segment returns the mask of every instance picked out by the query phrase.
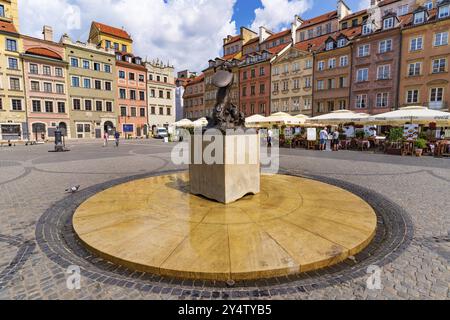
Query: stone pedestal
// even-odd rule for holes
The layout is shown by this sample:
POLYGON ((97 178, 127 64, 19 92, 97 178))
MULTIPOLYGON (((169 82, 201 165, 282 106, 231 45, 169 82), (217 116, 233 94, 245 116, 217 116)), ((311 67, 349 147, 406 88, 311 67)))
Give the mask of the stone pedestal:
POLYGON ((234 202, 249 194, 256 194, 260 192, 260 147, 258 134, 249 134, 245 133, 241 134, 217 135, 213 138, 207 133, 202 136, 193 136, 191 140, 191 165, 189 166, 190 184, 190 193, 197 195, 201 195, 209 199, 217 201, 226 204, 234 202))

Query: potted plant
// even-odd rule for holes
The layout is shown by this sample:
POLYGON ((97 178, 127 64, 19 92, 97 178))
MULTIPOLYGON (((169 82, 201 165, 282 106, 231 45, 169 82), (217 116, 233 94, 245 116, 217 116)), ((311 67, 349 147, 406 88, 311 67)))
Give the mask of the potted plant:
POLYGON ((288 137, 285 141, 285 145, 289 147, 290 148, 292 148, 293 139, 289 138, 288 137))
POLYGON ((404 136, 403 128, 391 128, 388 134, 387 138, 389 142, 389 146, 387 147, 386 152, 387 154, 396 155, 402 155, 401 145, 400 147, 399 143, 403 140, 404 136))
POLYGON ((427 141, 424 139, 420 138, 415 141, 415 145, 416 149, 415 148, 415 153, 417 157, 421 157, 423 155, 423 151, 427 146, 427 141))

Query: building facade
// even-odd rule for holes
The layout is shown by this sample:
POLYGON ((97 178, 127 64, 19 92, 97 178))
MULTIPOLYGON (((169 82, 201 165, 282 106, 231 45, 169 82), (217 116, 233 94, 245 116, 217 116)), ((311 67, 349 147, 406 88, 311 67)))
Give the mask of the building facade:
POLYGON ((44 29, 44 39, 38 39, 22 35, 23 41, 24 52, 21 56, 23 60, 23 66, 26 95, 26 105, 28 121, 28 130, 30 134, 30 140, 35 141, 43 141, 54 138, 54 133, 56 129, 60 128, 64 135, 70 137, 70 126, 68 102, 68 93, 67 78, 68 64, 65 60, 65 53, 64 46, 53 42, 53 34, 51 28, 46 26, 44 29))
POLYGON ((147 77, 148 85, 148 101, 149 125, 152 130, 158 127, 167 127, 176 121, 175 88, 176 90, 174 67, 159 60, 145 63, 148 73, 147 77))
POLYGON ((373 20, 368 19, 362 27, 362 34, 354 40, 352 51, 352 83, 350 99, 350 109, 359 112, 374 114, 378 114, 387 112, 398 107, 398 97, 401 43, 401 22, 395 13, 388 13, 383 18, 381 27, 377 29, 373 24, 373 20))
POLYGON ((438 7, 430 10, 425 7, 419 7, 411 16, 411 18, 402 30, 402 47, 400 81, 399 102, 399 106, 418 105, 427 106, 433 109, 444 110, 448 110, 450 106, 450 79, 449 72, 450 50, 449 42, 450 22, 450 1, 443 1, 438 7))
POLYGON ((271 113, 282 112, 288 113, 292 115, 304 114, 308 116, 312 115, 311 109, 312 104, 313 62, 313 54, 309 51, 302 50, 297 46, 289 46, 272 61, 271 84, 272 82, 271 95, 271 113))
POLYGON ((149 134, 148 125, 147 84, 147 69, 143 66, 142 59, 129 53, 124 53, 116 52, 117 91, 117 100, 120 111, 118 121, 119 125, 118 129, 122 136, 126 138, 140 138, 145 137, 149 134))
POLYGON ((114 49, 103 49, 92 43, 73 42, 66 34, 61 38, 61 44, 63 44, 65 49, 65 60, 69 62, 68 77, 68 90, 70 125, 71 138, 85 139, 102 138, 106 131, 112 136, 118 127, 118 123, 119 109, 117 105, 116 92, 117 84, 116 80, 117 76, 115 54, 114 49))
POLYGON ((20 30, 19 25, 18 0, 0 0, 0 21, 8 22, 13 24, 17 32, 21 31, 20 30))
MULTIPOLYGON (((25 90, 23 78, 23 67, 20 52, 23 52, 23 47, 22 40, 13 22, 5 21, 0 19, 0 43, 2 43, 0 51, 0 140, 27 140, 29 136, 26 113, 25 96, 25 90)), ((7 20, 12 20, 15 18, 11 16, 7 20)), ((10 8, 9 13, 15 12, 10 8)))
POLYGON ((194 78, 191 78, 189 82, 186 85, 184 96, 184 106, 185 118, 192 120, 196 120, 204 116, 205 112, 204 103, 205 81, 205 76, 202 74, 194 78))
POLYGON ((128 53, 133 53, 133 49, 132 47, 133 41, 131 37, 125 30, 117 28, 97 22, 92 22, 88 42, 93 43, 105 49, 112 49, 117 52, 128 53))

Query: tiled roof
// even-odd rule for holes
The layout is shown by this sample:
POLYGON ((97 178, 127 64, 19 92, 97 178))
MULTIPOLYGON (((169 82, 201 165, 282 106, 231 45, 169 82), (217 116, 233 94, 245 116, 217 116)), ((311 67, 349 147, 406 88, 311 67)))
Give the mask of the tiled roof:
POLYGON ((268 51, 272 54, 278 54, 280 52, 290 44, 291 43, 286 43, 270 48, 268 48, 267 51, 268 51))
POLYGON ((0 21, 0 31, 4 31, 12 33, 18 33, 13 23, 4 21, 0 21))
POLYGON ((193 85, 199 83, 203 81, 205 77, 204 74, 202 74, 194 78, 188 79, 188 83, 185 85, 188 86, 193 85))
POLYGON ((278 33, 272 35, 264 41, 267 42, 265 41, 270 41, 286 36, 291 33, 291 30, 289 29, 282 31, 278 33))
POLYGON ((363 9, 365 10, 361 10, 346 16, 341 20, 344 21, 350 19, 351 19, 360 15, 367 13, 367 9, 363 9))
POLYGON ((259 37, 254 37, 256 38, 253 38, 245 43, 245 45, 249 45, 256 42, 259 42, 259 37))
POLYGON ((324 44, 324 43, 330 36, 330 34, 326 34, 328 35, 325 35, 314 38, 304 41, 299 42, 295 44, 295 48, 305 51, 309 51, 309 50, 313 51, 317 50, 320 46, 324 44))
POLYGON ((60 55, 55 52, 45 48, 39 47, 35 47, 37 48, 31 48, 29 49, 24 53, 28 54, 40 56, 50 58, 59 60, 63 60, 63 59, 60 55))
POLYGON ((332 11, 327 13, 313 18, 309 20, 305 20, 301 26, 300 26, 299 30, 307 28, 317 24, 321 23, 337 18, 337 11, 332 11))
POLYGON ((226 45, 236 42, 240 40, 241 40, 241 39, 240 35, 236 35, 238 36, 234 36, 229 39, 231 40, 229 40, 224 44, 226 45))
POLYGON ((132 40, 130 35, 125 31, 121 29, 106 25, 101 23, 95 22, 92 23, 103 33, 131 41, 132 40))
POLYGON ((240 60, 242 57, 242 53, 240 52, 236 52, 238 53, 235 53, 223 56, 224 57, 220 58, 227 61, 235 59, 240 60))
POLYGON ((381 1, 378 5, 380 7, 385 6, 399 1, 401 0, 383 0, 385 1, 381 1))

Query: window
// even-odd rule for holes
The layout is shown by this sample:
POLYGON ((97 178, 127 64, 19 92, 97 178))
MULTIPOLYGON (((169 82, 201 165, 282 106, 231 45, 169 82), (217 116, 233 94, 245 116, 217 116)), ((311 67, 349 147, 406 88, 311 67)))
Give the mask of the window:
POLYGON ((362 34, 365 35, 370 34, 372 31, 372 24, 368 23, 366 23, 365 25, 364 23, 362 30, 362 34))
MULTIPOLYGON (((278 92, 279 90, 279 84, 278 82, 274 82, 273 85, 273 92, 278 92)), ((243 90, 244 90, 243 92, 243 96, 246 96, 246 92, 246 88, 244 86, 243 90)))
POLYGON ((317 90, 324 90, 324 81, 322 80, 318 80, 317 83, 317 90))
POLYGON ((18 64, 18 60, 15 58, 8 58, 8 65, 9 69, 17 70, 19 69, 18 64))
POLYGON ((94 70, 97 71, 101 71, 101 67, 100 63, 94 62, 94 70))
POLYGON ((323 61, 319 61, 318 64, 318 70, 320 71, 324 70, 325 64, 325 62, 323 61))
POLYGON ((422 63, 420 62, 416 62, 414 63, 410 63, 408 69, 408 76, 419 76, 421 73, 421 67, 422 63))
POLYGON ((90 61, 87 60, 83 60, 83 68, 86 69, 90 69, 90 61))
POLYGON ((394 27, 394 19, 392 16, 391 18, 385 19, 383 23, 383 29, 390 29, 394 27))
POLYGON ((305 88, 311 88, 312 84, 312 80, 311 77, 306 77, 305 80, 305 88))
POLYGON ((111 48, 111 44, 112 46, 111 41, 107 40, 106 40, 105 41, 105 46, 107 49, 111 48))
POLYGON ((256 71, 257 70, 253 69, 251 71, 251 78, 255 78, 256 76, 256 71))
POLYGON ((358 69, 357 72, 357 82, 361 82, 368 81, 368 68, 364 68, 362 69, 358 69))
POLYGON ((345 46, 347 42, 345 38, 342 38, 338 40, 338 47, 340 48, 345 46))
POLYGON ((333 41, 329 41, 326 45, 326 50, 333 50, 334 48, 334 43, 333 41))
POLYGON ((419 101, 419 90, 415 90, 417 89, 413 90, 408 90, 407 92, 406 103, 409 104, 418 103, 419 101))
POLYGON ((388 40, 384 40, 379 42, 379 53, 384 53, 392 50, 392 40, 390 39, 388 40))
POLYGON ((332 69, 336 67, 336 59, 334 58, 328 60, 328 65, 329 69, 332 69))
POLYGON ((84 88, 90 89, 91 87, 91 79, 87 78, 85 78, 83 82, 84 86, 84 88))
POLYGON ((410 51, 413 51, 422 50, 423 46, 423 39, 422 37, 418 37, 416 38, 412 38, 410 42, 410 51))
POLYGON ((310 110, 312 106, 311 99, 309 98, 304 98, 304 109, 306 110, 310 110))
POLYGON ((5 17, 5 12, 4 5, 0 5, 0 17, 5 17))
POLYGON ((137 116, 137 112, 136 107, 131 107, 130 111, 131 109, 131 117, 136 117, 137 116))
POLYGON ((383 66, 379 66, 377 70, 377 79, 379 80, 383 80, 390 79, 390 65, 381 65, 383 66))
POLYGON ((439 46, 448 45, 448 32, 440 32, 435 34, 434 42, 434 46, 439 46))
POLYGON ((12 51, 16 52, 17 50, 17 41, 12 39, 6 39, 6 50, 8 51, 12 51))
POLYGON ((78 77, 72 77, 72 87, 80 87, 80 78, 78 77))
POLYGON ((364 45, 362 45, 358 47, 358 57, 364 57, 369 55, 370 53, 370 45, 368 44, 364 45))
POLYGON ((167 83, 168 82, 168 78, 166 77, 164 77, 164 83, 167 83))
POLYGON ((140 117, 145 117, 146 116, 146 112, 145 108, 140 108, 140 117))
POLYGON ((340 100, 339 103, 339 110, 346 110, 346 100, 340 100))
POLYGON ((76 110, 81 110, 81 100, 79 99, 73 99, 73 109, 76 110))
POLYGON ((439 9, 439 18, 443 18, 448 17, 450 16, 450 5, 445 5, 447 6, 441 6, 439 9))
POLYGON ((85 100, 85 110, 88 111, 92 111, 92 101, 90 100, 85 100))
POLYGON ((293 82, 293 89, 299 89, 300 87, 300 79, 294 79, 293 82))
POLYGON ((96 111, 98 112, 102 112, 103 110, 103 105, 102 101, 96 101, 96 111))
POLYGON ((55 76, 59 77, 63 77, 63 69, 61 68, 55 68, 55 76))
POLYGON ((96 90, 101 90, 102 88, 101 81, 99 80, 95 80, 94 82, 94 86, 96 90))
POLYGON ((125 79, 126 77, 126 73, 123 71, 119 71, 119 78, 121 79, 125 79))
POLYGON ((104 72, 109 73, 111 73, 111 65, 107 64, 105 64, 104 67, 104 72))
POLYGON ((20 87, 20 79, 18 78, 10 78, 10 90, 20 91, 21 90, 20 87))
POLYGON ((58 102, 57 105, 58 109, 58 113, 66 113, 65 108, 65 102, 58 102))
POLYGON ((256 94, 256 90, 255 86, 251 86, 251 93, 250 91, 251 96, 255 96, 256 94))
POLYGON ((79 60, 76 58, 72 58, 70 59, 71 61, 71 66, 74 67, 78 68, 79 66, 79 60))
POLYGON ((328 79, 328 89, 334 89, 335 87, 335 79, 328 79))
MULTIPOLYGON (((141 74, 140 76, 139 74, 139 82, 145 82, 145 76, 141 74)), ((166 80, 168 79, 166 78, 165 78, 166 80)))
POLYGON ((425 22, 425 13, 426 12, 422 11, 420 12, 419 12, 415 14, 414 15, 414 24, 420 24, 425 22))
POLYGON ((110 101, 106 102, 106 112, 113 112, 113 109, 112 102, 108 102, 110 101))
POLYGON ((340 67, 344 67, 348 66, 348 56, 341 56, 340 59, 340 67))
POLYGON ((130 100, 136 100, 136 91, 134 90, 130 90, 130 100))
POLYGON ((340 77, 339 80, 339 86, 340 88, 344 88, 347 87, 347 77, 340 77))
MULTIPOLYGON (((139 91, 139 97, 141 101, 145 101, 145 92, 143 91, 139 91)), ((168 92, 169 98, 170 100, 170 92, 168 92)))
POLYGON ((161 107, 159 109, 159 115, 164 115, 164 109, 165 108, 161 107))
POLYGON ((157 76, 157 82, 160 82, 161 81, 161 77, 159 76, 157 76))
POLYGON ((120 46, 119 43, 114 43, 114 48, 117 52, 118 51, 120 50, 120 46))
POLYGON ((444 58, 439 58, 441 59, 437 59, 433 60, 432 69, 432 73, 441 73, 446 71, 446 59, 444 58))
POLYGON ((163 90, 159 90, 159 98, 163 99, 164 98, 164 94, 163 90))
POLYGON ((49 66, 43 66, 43 74, 49 76, 51 76, 51 67, 49 66))
POLYGON ((122 117, 126 117, 127 115, 127 108, 123 106, 121 108, 121 115, 122 117))
POLYGON ((126 89, 119 89, 119 93, 120 99, 126 99, 126 89))
POLYGON ((397 15, 400 16, 408 14, 409 9, 409 5, 403 5, 399 6, 397 11, 397 15))
POLYGON ((260 84, 260 94, 265 94, 265 84, 260 84))
POLYGON ((131 81, 135 81, 135 74, 133 73, 129 73, 129 80, 131 81))
POLYGON ((127 49, 128 51, 127 45, 122 45, 122 50, 123 52, 127 52, 127 49))
POLYGON ((309 69, 312 68, 313 64, 312 60, 309 60, 309 59, 305 61, 305 69, 309 69))
POLYGON ((151 114, 154 115, 156 114, 155 107, 151 107, 151 114))
POLYGON ((431 1, 427 1, 424 5, 424 6, 427 10, 431 10, 433 7, 433 1, 429 0, 431 1))
POLYGON ((265 68, 264 67, 260 67, 259 71, 259 75, 262 76, 266 75, 265 74, 265 68))
POLYGON ((376 107, 383 108, 388 107, 388 98, 389 94, 387 93, 378 93, 376 96, 376 107))
POLYGON ((29 69, 30 69, 30 73, 33 74, 38 74, 39 72, 38 65, 36 64, 30 64, 29 69))
POLYGON ((18 99, 13 99, 11 100, 12 104, 12 110, 15 111, 20 111, 24 110, 22 108, 22 100, 18 99))
POLYGON ((293 65, 293 72, 296 72, 300 70, 300 66, 298 62, 295 62, 293 65))
POLYGON ((62 84, 56 84, 56 93, 60 94, 64 94, 64 85, 62 84))
POLYGON ((37 100, 33 100, 32 103, 32 108, 33 112, 41 112, 41 101, 37 100))
POLYGON ((53 102, 51 101, 46 101, 45 104, 45 112, 48 113, 53 113, 53 102))
POLYGON ((104 84, 105 86, 105 90, 108 91, 112 91, 112 86, 111 82, 107 81, 106 80, 104 84))
POLYGON ((365 94, 359 94, 361 95, 357 95, 356 104, 356 108, 361 109, 367 108, 367 95, 365 94))
POLYGON ((171 99, 171 92, 169 91, 166 92, 166 97, 167 99, 171 99))
POLYGON ((442 102, 443 100, 443 88, 432 88, 430 94, 430 102, 442 102))
POLYGON ((38 92, 40 91, 40 83, 37 81, 31 81, 31 91, 38 92))

